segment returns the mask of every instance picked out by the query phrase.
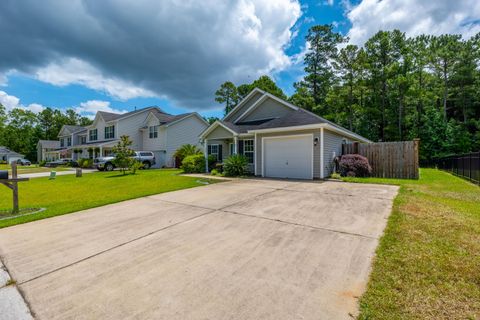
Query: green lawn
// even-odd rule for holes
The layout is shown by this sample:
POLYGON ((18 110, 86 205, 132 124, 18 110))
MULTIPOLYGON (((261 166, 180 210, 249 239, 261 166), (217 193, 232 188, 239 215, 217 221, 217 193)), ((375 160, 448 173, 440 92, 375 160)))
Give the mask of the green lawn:
POLYGON ((393 211, 384 234, 380 241, 367 290, 360 300, 361 313, 358 319, 480 319, 480 188, 466 181, 444 172, 433 169, 422 169, 420 181, 367 178, 345 178, 346 181, 388 184, 396 184, 401 186, 399 194, 394 201, 393 211))
MULTIPOLYGON (((67 171, 72 169, 73 168, 65 167, 50 168, 44 167, 38 167, 40 166, 33 164, 35 165, 25 166, 17 166, 18 173, 20 174, 35 173, 43 172, 58 171, 56 172, 63 171, 67 171)), ((10 165, 4 164, 0 164, 0 170, 9 170, 11 173, 11 169, 10 165)))
MULTIPOLYGON (((58 176, 54 181, 47 178, 36 178, 26 182, 19 183, 20 204, 21 208, 33 207, 38 208, 47 208, 43 212, 0 221, 0 228, 73 212, 85 209, 149 195, 204 185, 198 178, 179 176, 180 170, 164 169, 160 170, 139 170, 136 175, 122 176, 120 172, 100 172, 85 174, 81 178, 77 178, 73 175, 58 176)), ((12 198, 10 189, 0 185, 0 210, 11 209, 12 198)))

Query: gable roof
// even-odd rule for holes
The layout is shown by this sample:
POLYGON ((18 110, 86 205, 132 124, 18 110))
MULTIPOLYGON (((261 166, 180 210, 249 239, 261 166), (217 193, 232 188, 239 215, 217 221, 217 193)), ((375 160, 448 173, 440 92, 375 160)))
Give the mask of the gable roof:
POLYGON ((39 144, 44 148, 52 149, 56 149, 60 147, 60 141, 56 140, 39 140, 38 144, 39 144))
POLYGON ((86 128, 82 126, 74 125, 64 125, 62 129, 64 128, 68 130, 71 133, 75 133, 86 130, 86 128))
MULTIPOLYGON (((324 127, 342 134, 364 142, 371 142, 371 141, 351 131, 321 117, 309 111, 296 106, 271 94, 256 88, 228 114, 233 112, 238 107, 245 103, 252 95, 252 92, 258 93, 262 93, 262 96, 240 116, 236 118, 237 122, 228 121, 228 115, 222 120, 215 122, 216 126, 220 124, 224 127, 228 128, 233 134, 255 133, 257 131, 267 131, 270 129, 283 128, 287 131, 301 128, 305 126, 310 126, 307 128, 317 128, 324 127), (238 121, 269 98, 274 100, 292 110, 281 117, 251 121, 238 121)), ((213 130, 212 125, 199 136, 204 137, 213 130)))
POLYGON ((0 154, 4 154, 13 155, 23 156, 24 155, 11 150, 4 146, 0 146, 0 154))
POLYGON ((256 87, 252 90, 252 91, 239 102, 228 114, 224 116, 223 121, 229 121, 229 118, 233 116, 238 110, 242 108, 243 105, 249 101, 251 97, 258 93, 262 94, 262 95, 266 93, 266 92, 256 87))

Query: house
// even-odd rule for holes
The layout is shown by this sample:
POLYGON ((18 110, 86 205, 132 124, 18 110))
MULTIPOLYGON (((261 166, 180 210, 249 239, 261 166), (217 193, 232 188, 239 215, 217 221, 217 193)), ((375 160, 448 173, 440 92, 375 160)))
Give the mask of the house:
POLYGON ((221 120, 217 121, 200 134, 200 138, 204 142, 205 154, 213 154, 220 162, 232 154, 242 154, 248 159, 250 171, 256 175, 264 177, 310 179, 321 179, 327 177, 333 172, 335 156, 341 155, 342 144, 349 142, 372 142, 365 138, 308 111, 291 104, 271 94, 256 88, 241 101, 236 107, 221 120))
POLYGON ((3 146, 0 146, 0 163, 5 163, 10 164, 10 163, 22 158, 24 158, 24 155, 20 154, 9 149, 3 146))
POLYGON ((53 161, 58 159, 60 154, 56 151, 60 149, 60 142, 56 140, 40 140, 37 144, 37 160, 38 162, 45 161, 53 161))
POLYGON ((196 112, 177 115, 171 115, 156 107, 148 107, 127 113, 121 114, 99 111, 96 115, 92 124, 88 126, 78 126, 64 125, 59 133, 59 149, 55 150, 57 157, 78 159, 83 158, 92 158, 111 155, 113 147, 117 144, 121 136, 127 135, 133 143, 131 148, 136 151, 153 151, 156 159, 156 167, 171 167, 175 166, 174 152, 184 144, 191 144, 201 146, 198 135, 208 127, 208 123, 196 112))

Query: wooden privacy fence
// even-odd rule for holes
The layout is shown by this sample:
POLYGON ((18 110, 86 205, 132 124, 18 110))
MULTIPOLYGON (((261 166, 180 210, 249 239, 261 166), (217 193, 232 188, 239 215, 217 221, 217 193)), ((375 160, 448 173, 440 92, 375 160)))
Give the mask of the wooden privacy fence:
POLYGON ((361 143, 344 144, 342 148, 342 154, 360 154, 368 159, 373 171, 372 174, 373 177, 388 178, 415 179, 419 179, 419 159, 418 155, 419 149, 419 139, 412 140, 414 141, 386 142, 359 144, 361 143))

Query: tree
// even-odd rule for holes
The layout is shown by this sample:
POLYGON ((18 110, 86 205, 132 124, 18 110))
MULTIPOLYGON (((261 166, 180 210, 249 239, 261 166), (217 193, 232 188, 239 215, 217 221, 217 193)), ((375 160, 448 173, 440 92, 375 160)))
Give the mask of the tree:
POLYGON ((217 117, 204 117, 205 121, 207 121, 209 124, 210 125, 219 120, 219 118, 217 117))
POLYGON ((233 83, 229 81, 227 81, 221 85, 219 89, 215 92, 215 101, 221 104, 225 104, 224 114, 226 115, 235 107, 239 100, 237 89, 233 83))
POLYGON ((249 84, 244 84, 240 85, 237 89, 239 96, 242 99, 246 97, 253 89, 257 88, 264 91, 269 93, 282 99, 287 99, 287 97, 281 88, 277 86, 275 82, 269 77, 265 75, 263 75, 249 84))
POLYGON ((304 78, 301 85, 296 85, 305 87, 308 89, 314 100, 316 106, 319 110, 318 112, 323 113, 327 112, 325 103, 325 99, 328 91, 331 87, 334 79, 334 73, 331 65, 331 61, 336 58, 338 50, 337 48, 339 44, 345 41, 345 38, 338 33, 334 32, 332 25, 318 25, 310 28, 306 37, 309 48, 305 56, 304 60, 306 76, 304 78))
POLYGON ((134 161, 137 161, 133 157, 135 153, 130 147, 133 142, 128 138, 130 136, 122 135, 117 145, 112 148, 112 152, 115 154, 115 158, 113 161, 116 167, 118 167, 122 172, 124 176, 127 170, 131 167, 134 161))
POLYGON ((442 80, 443 89, 442 100, 442 104, 444 120, 446 123, 447 119, 447 112, 448 110, 447 103, 449 92, 449 81, 453 71, 453 68, 457 60, 457 57, 460 46, 461 35, 450 35, 441 35, 437 37, 432 37, 431 42, 432 55, 430 60, 431 66, 435 72, 439 75, 442 80))

